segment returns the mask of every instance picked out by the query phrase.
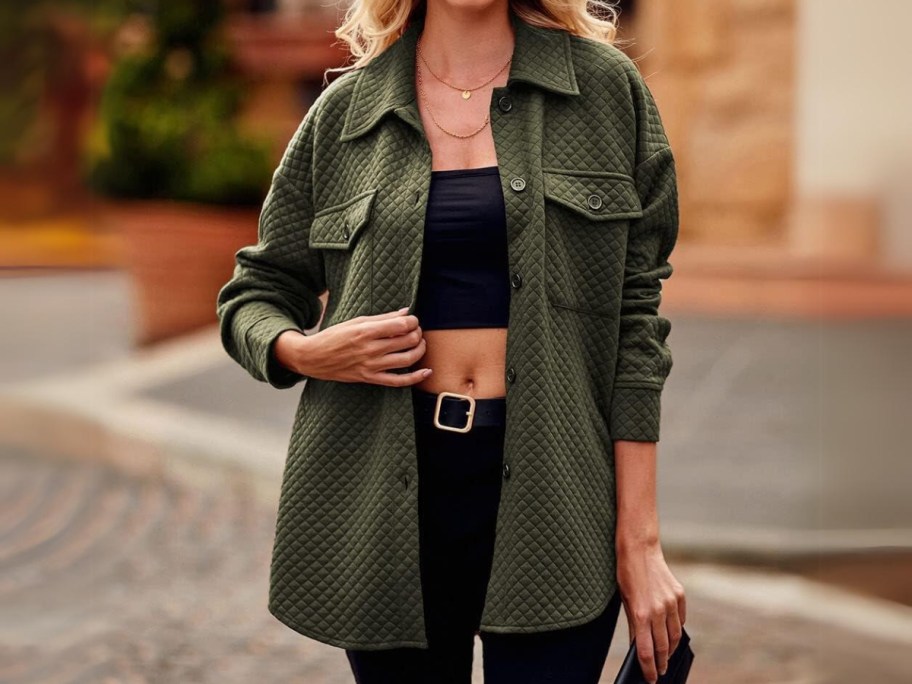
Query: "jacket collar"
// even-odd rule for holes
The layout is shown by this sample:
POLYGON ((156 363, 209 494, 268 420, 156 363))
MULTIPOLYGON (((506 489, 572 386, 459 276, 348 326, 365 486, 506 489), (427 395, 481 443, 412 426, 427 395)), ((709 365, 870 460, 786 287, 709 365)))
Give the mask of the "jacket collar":
MULTIPOLYGON (((398 39, 361 69, 362 73, 355 87, 347 112, 340 139, 346 141, 367 133, 388 112, 404 107, 417 107, 417 97, 414 79, 416 46, 424 21, 424 11, 416 12, 398 39)), ((570 34, 562 30, 534 26, 520 19, 510 7, 509 14, 514 31, 514 49, 507 85, 522 81, 558 94, 571 95, 579 94, 571 53, 570 34)))

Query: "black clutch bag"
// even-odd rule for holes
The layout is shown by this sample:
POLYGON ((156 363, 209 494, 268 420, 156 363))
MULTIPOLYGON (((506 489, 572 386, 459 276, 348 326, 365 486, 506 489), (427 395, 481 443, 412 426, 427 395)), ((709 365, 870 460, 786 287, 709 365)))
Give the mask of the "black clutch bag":
MULTIPOLYGON (((657 684, 684 684, 688 676, 694 656, 693 652, 690 646, 690 637, 682 626, 682 635, 677 647, 669 658, 666 674, 658 676, 657 684)), ((614 684, 647 684, 638 660, 635 639, 631 644, 614 684)))

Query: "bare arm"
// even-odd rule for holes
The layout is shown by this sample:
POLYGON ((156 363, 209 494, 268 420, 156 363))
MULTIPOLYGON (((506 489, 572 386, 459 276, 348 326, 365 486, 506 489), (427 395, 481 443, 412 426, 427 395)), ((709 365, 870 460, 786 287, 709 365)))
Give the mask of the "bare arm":
POLYGON ((616 440, 615 457, 617 500, 617 525, 615 542, 618 560, 617 575, 627 619, 630 639, 636 639, 638 655, 643 672, 648 682, 655 682, 659 674, 666 673, 668 659, 680 642, 681 628, 686 618, 686 601, 683 587, 671 573, 661 550, 656 499, 657 442, 616 440))
POLYGON ((617 525, 616 546, 621 553, 631 549, 656 546, 659 542, 659 529, 656 498, 657 443, 619 440, 615 444, 615 458, 617 493, 617 525))

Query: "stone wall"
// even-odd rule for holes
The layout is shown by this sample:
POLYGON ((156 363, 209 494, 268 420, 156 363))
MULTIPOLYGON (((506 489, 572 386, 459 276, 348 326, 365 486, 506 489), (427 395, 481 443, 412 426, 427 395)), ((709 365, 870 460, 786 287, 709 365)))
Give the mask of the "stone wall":
POLYGON ((784 239, 791 202, 794 152, 795 11, 794 0, 676 0, 665 2, 639 2, 621 36, 636 41, 625 49, 637 60, 660 106, 678 163, 682 218, 681 238, 690 242, 720 245, 779 243, 784 239))

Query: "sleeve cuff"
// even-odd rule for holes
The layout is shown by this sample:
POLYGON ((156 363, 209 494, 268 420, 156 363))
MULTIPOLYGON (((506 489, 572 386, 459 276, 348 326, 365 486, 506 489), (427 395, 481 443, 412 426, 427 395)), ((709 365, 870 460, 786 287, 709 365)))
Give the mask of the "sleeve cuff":
POLYGON ((609 421, 610 432, 612 440, 644 441, 659 442, 661 407, 661 389, 636 387, 617 387, 614 389, 609 421))
POLYGON ((283 366, 275 356, 274 349, 275 344, 280 334, 288 330, 295 330, 303 334, 303 330, 296 324, 286 317, 278 315, 266 317, 256 322, 248 331, 247 338, 248 348, 251 352, 260 374, 265 381, 277 389, 288 389, 305 380, 306 376, 293 371, 283 366))

